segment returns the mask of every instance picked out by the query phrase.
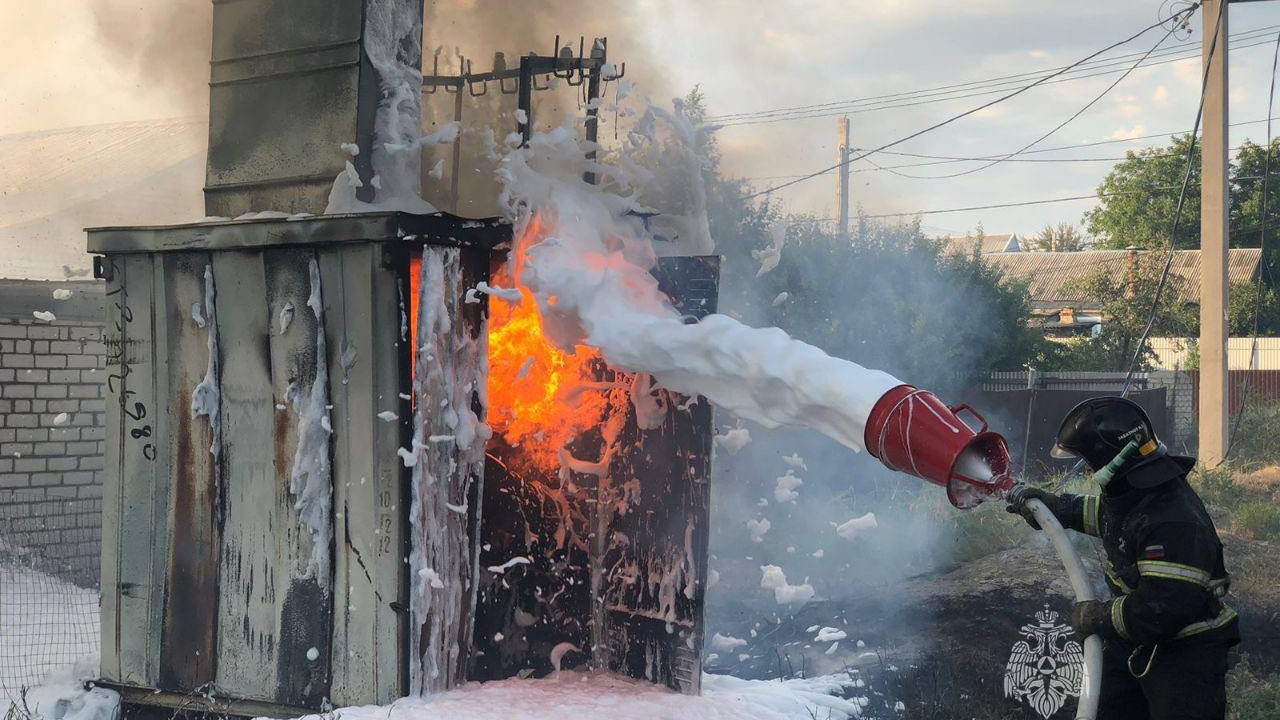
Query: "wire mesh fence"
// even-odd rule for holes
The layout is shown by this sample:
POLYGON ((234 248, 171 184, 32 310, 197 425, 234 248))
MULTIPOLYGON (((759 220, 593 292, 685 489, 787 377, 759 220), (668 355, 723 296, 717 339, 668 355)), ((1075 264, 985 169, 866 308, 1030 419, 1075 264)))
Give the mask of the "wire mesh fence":
POLYGON ((37 687, 51 675, 93 662, 99 653, 99 593, 95 583, 87 587, 72 581, 84 575, 65 562, 53 561, 28 549, 15 547, 0 536, 0 705, 6 705, 26 688, 37 687))

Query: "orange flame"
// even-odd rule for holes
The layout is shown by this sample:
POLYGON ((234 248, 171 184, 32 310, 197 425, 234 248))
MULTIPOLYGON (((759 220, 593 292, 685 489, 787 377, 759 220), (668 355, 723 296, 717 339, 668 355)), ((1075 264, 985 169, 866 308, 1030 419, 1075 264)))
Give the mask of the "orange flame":
POLYGON ((557 348, 544 334, 541 316, 531 291, 519 283, 527 249, 541 241, 545 234, 541 217, 534 215, 513 249, 514 260, 497 273, 493 280, 494 285, 519 288, 523 300, 515 303, 496 296, 490 296, 489 337, 488 413, 491 426, 510 445, 521 450, 520 455, 536 469, 545 473, 554 473, 560 466, 559 452, 582 430, 601 423, 606 405, 606 397, 594 383, 593 366, 600 356, 597 350, 579 345, 570 353, 557 348))

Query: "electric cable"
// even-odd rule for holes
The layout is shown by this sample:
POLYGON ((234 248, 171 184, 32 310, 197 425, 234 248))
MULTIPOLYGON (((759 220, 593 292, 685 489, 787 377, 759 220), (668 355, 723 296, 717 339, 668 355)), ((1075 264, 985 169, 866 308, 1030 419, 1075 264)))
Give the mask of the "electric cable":
MULTIPOLYGON (((918 99, 946 92, 967 92, 976 88, 989 88, 1000 85, 1014 85, 1018 81, 1028 80, 1064 68, 1056 67, 978 80, 905 91, 805 105, 710 115, 706 118, 707 122, 716 124, 726 121, 830 110, 834 108, 853 107, 864 104, 872 104, 876 101, 894 101, 918 99)), ((1089 71, 1108 66, 1122 66, 1132 57, 1142 55, 1142 51, 1134 51, 1091 63, 1084 63, 1075 69, 1082 71, 1089 71)), ((1173 54, 1189 53, 1175 60, 1191 59, 1200 55, 1199 42, 1193 41, 1175 45, 1156 53, 1156 58, 1173 54)), ((1231 39, 1237 42, 1246 42, 1266 37, 1268 41, 1258 44, 1268 44, 1271 31, 1278 29, 1280 25, 1269 25, 1232 34, 1231 39)), ((1234 45, 1233 50, 1244 49, 1255 45, 1234 45)), ((939 101, 957 98, 940 98, 939 101)))
MULTIPOLYGON (((1072 163, 1095 162, 1148 162, 1178 155, 1174 152, 1162 152, 1146 155, 1097 157, 1087 158, 1032 158, 1010 157, 1003 162, 1028 163, 1072 163)), ((960 156, 936 155, 891 151, 881 151, 881 155, 889 155, 924 158, 935 158, 935 162, 912 163, 884 166, 885 169, 897 169, 976 161, 986 161, 998 159, 1000 155, 970 156, 960 156)), ((1062 146, 1051 148, 1035 149, 1024 151, 1021 155, 1073 149, 1092 145, 1118 143, 1160 137, 1175 136, 1187 132, 1181 131, 1097 142, 1075 146, 1062 146)), ((743 177, 736 179, 749 181, 783 179, 802 177, 802 173, 780 175, 743 177)), ((850 169, 850 173, 878 172, 881 166, 875 167, 863 167, 850 169)), ((1232 123, 1230 127, 1267 122, 1266 118, 1258 120, 1232 123)), ((1243 149, 1243 144, 1229 149, 1235 151, 1243 149)), ((824 175, 834 172, 833 168, 825 172, 824 175)), ((1138 152, 1151 148, 1142 148, 1138 152)))
MULTIPOLYGON (((1004 95, 938 122, 893 141, 884 144, 855 158, 845 158, 835 165, 778 185, 746 195, 743 199, 749 199, 774 192, 781 189, 821 175, 826 171, 846 165, 878 152, 900 144, 950 124, 956 121, 1028 91, 1065 72, 1069 69, 1133 40, 1151 30, 1162 25, 1167 19, 1162 20, 1141 30, 1125 39, 1100 50, 1055 73, 1044 77, 1004 95)), ((1181 11, 1177 15, 1189 13, 1199 6, 1198 2, 1187 10, 1181 11)))
MULTIPOLYGON (((994 166, 1026 151, 1048 138, 1082 115, 1120 84, 1172 35, 1177 27, 1176 22, 1152 47, 1105 88, 1068 117, 1040 136, 1016 150, 979 166, 947 174, 935 176, 926 176, 914 175, 887 168, 881 168, 895 175, 913 179, 950 179, 976 173, 994 166)), ((872 158, 866 158, 872 165, 879 167, 872 158)))
MULTIPOLYGON (((1255 276, 1255 304, 1252 325, 1252 338, 1249 357, 1251 366, 1257 352, 1261 310, 1263 298, 1263 268, 1268 265, 1266 249, 1270 167, 1272 152, 1272 128, 1269 120, 1267 126, 1267 139, 1262 180, 1262 195, 1260 213, 1260 265, 1255 276)), ((1253 373, 1247 373, 1241 388, 1241 400, 1229 430, 1227 445, 1222 462, 1226 462, 1235 446, 1238 430, 1249 401, 1249 389, 1253 373)), ((1277 34, 1272 66, 1268 99, 1268 117, 1270 117, 1274 101, 1277 64, 1280 60, 1280 34, 1277 34)), ((1227 373, 1229 377, 1229 352, 1227 373)))
MULTIPOLYGON (((734 121, 707 121, 717 127, 724 128, 856 115, 887 110, 916 107, 938 103, 992 95, 1006 90, 1013 86, 1006 83, 1002 88, 985 89, 973 92, 945 97, 914 99, 907 98, 903 101, 874 103, 866 106, 851 106, 844 108, 809 114, 800 114, 734 121)), ((1115 68, 1095 73, 1061 77, 1041 84, 1051 85, 1111 75, 1123 70, 1115 68)), ((1200 53, 1147 62, 1142 67, 1148 68, 1171 63, 1195 59, 1200 53)), ((1269 39, 1237 46, 1231 49, 1238 51, 1269 45, 1269 39)))
MULTIPOLYGON (((1120 396, 1126 397, 1131 389, 1134 374, 1155 323, 1163 291, 1167 283, 1176 253, 1177 235, 1194 165, 1194 154, 1197 138, 1202 120, 1206 91, 1213 63, 1217 58, 1219 34, 1227 2, 1220 2, 1218 15, 1215 21, 1212 39, 1204 65, 1199 101, 1187 154, 1185 171, 1170 231, 1168 254, 1154 296, 1150 313, 1143 332, 1139 339, 1126 373, 1120 396)), ((1083 460, 1076 464, 1074 471, 1078 472, 1083 466, 1083 460)))

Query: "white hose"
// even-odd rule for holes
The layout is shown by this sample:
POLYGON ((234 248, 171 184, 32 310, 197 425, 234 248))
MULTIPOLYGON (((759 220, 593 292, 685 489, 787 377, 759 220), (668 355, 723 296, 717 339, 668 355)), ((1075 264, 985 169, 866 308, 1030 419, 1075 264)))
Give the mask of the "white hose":
MULTIPOLYGON (((1040 527, 1053 545, 1064 567, 1078 602, 1091 601, 1097 599, 1080 557, 1058 520, 1040 500, 1034 498, 1026 500, 1026 507, 1030 509, 1040 527)), ((1100 637, 1096 634, 1086 637, 1083 644, 1084 668, 1075 720, 1095 720, 1100 696, 1102 671, 1102 645, 1100 637)))

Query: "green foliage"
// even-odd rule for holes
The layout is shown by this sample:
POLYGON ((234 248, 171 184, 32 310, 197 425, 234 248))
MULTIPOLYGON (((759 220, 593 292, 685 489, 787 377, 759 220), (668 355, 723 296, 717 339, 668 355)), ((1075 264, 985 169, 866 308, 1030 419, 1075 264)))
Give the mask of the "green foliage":
MULTIPOLYGON (((1230 287, 1228 315, 1230 334, 1234 336, 1246 336, 1251 337, 1253 333, 1255 312, 1259 312, 1258 325, 1260 334, 1272 334, 1280 329, 1280 302, 1274 289, 1264 285, 1259 293, 1257 283, 1235 283, 1230 287)), ((1280 243, 1280 238, 1275 239, 1280 243)))
MULTIPOLYGON (((1131 246, 1152 250, 1167 249, 1191 136, 1175 136, 1169 146, 1127 153, 1127 159, 1117 164, 1098 187, 1099 205, 1084 215, 1085 224, 1100 248, 1122 249, 1131 246)), ((1261 247, 1263 220, 1263 178, 1267 148, 1245 140, 1229 170, 1230 199, 1229 218, 1231 247, 1261 247)), ((1233 286, 1229 313, 1233 335, 1252 332, 1254 308, 1262 304, 1261 329, 1269 334, 1280 331, 1280 307, 1269 274, 1263 274, 1268 286, 1260 296, 1255 287, 1242 285, 1233 286)), ((1280 263, 1280 228, 1275 221, 1280 217, 1280 137, 1271 142, 1271 180, 1267 184, 1268 248, 1263 267, 1273 267, 1280 263)), ((1193 157, 1192 176, 1175 244, 1180 249, 1199 248, 1200 206, 1200 158, 1198 148, 1193 157)))
MULTIPOLYGON (((1110 298, 1101 308, 1106 319, 1099 334, 1067 341, 1042 369, 1055 370, 1120 371, 1128 369, 1148 321, 1165 259, 1158 253, 1142 253, 1137 256, 1131 278, 1128 273, 1110 273, 1102 269, 1081 281, 1077 288, 1089 297, 1110 298)), ((1182 281, 1172 274, 1166 283, 1152 332, 1153 336, 1189 336, 1198 332, 1198 319, 1195 308, 1178 302, 1182 281)), ((1139 370, 1148 370, 1154 357, 1149 347, 1145 345, 1139 359, 1139 370)))
POLYGON ((1073 252, 1084 250, 1088 243, 1088 239, 1077 226, 1069 222, 1063 222, 1056 225, 1047 225, 1039 234, 1027 237, 1020 242, 1024 250, 1034 251, 1073 252))
POLYGON ((1280 507, 1275 500, 1246 502, 1235 509, 1233 515, 1233 529, 1251 539, 1256 540, 1280 540, 1280 507))
POLYGON ((1228 673, 1227 684, 1228 709, 1227 720, 1259 720, 1280 718, 1280 675, 1264 675, 1254 670, 1253 665, 1248 655, 1243 655, 1235 667, 1228 673))
MULTIPOLYGON (((1150 148, 1126 153, 1126 160, 1117 163, 1098 187, 1099 205, 1084 215, 1086 228, 1101 248, 1122 249, 1129 246, 1151 249, 1166 248, 1186 167, 1186 159, 1192 135, 1174 136, 1168 148, 1150 148)), ((1178 248, 1194 248, 1199 246, 1200 186, 1200 155, 1198 149, 1193 154, 1192 173, 1180 223, 1176 243, 1178 248)))
POLYGON ((1254 540, 1280 540, 1280 484, 1274 480, 1276 473, 1263 470, 1246 471, 1248 466, 1237 463, 1232 465, 1225 464, 1213 469, 1196 469, 1189 479, 1220 527, 1254 540))
MULTIPOLYGON (((698 138, 710 229, 722 259, 719 309, 755 326, 779 326, 795 337, 833 354, 942 391, 961 387, 992 370, 1019 369, 1028 363, 1037 364, 1052 349, 1037 330, 1026 326, 1030 301, 1024 285, 1004 282, 999 271, 976 255, 948 257, 922 233, 918 222, 880 223, 859 217, 850 239, 841 238, 813 217, 785 213, 777 207, 748 200, 748 185, 721 173, 715 138, 710 135, 698 138), (770 229, 785 224, 786 243, 776 269, 759 276, 760 263, 754 255, 772 245, 770 229)), ((681 161, 671 149, 659 143, 642 163, 668 185, 666 178, 681 161)), ((696 121, 705 114, 703 98, 696 88, 685 99, 684 112, 696 121)))
POLYGON ((1239 461, 1270 464, 1280 464, 1280 441, 1277 437, 1280 432, 1280 403, 1266 402, 1256 397, 1249 400, 1232 435, 1231 456, 1239 461))

